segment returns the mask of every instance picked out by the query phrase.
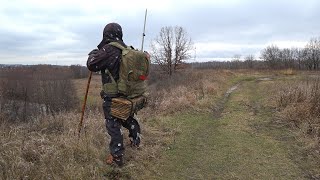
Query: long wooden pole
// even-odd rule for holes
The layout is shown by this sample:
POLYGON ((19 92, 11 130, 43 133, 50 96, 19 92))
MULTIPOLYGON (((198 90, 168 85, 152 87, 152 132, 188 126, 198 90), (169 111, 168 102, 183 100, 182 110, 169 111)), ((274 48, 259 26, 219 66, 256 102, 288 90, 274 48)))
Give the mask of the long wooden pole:
POLYGON ((88 94, 91 80, 92 76, 92 72, 90 72, 87 84, 86 91, 83 104, 82 108, 81 117, 78 127, 78 138, 80 138, 81 130, 82 130, 83 122, 84 114, 86 105, 87 99, 88 94))

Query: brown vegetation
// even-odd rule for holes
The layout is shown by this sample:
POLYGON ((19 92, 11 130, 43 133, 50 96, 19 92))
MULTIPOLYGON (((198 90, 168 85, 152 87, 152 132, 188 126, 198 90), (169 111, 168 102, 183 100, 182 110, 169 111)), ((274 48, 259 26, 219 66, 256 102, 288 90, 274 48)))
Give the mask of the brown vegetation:
POLYGON ((161 79, 156 82, 150 82, 149 90, 150 96, 149 94, 148 106, 151 110, 150 112, 157 114, 166 114, 171 113, 182 110, 193 110, 200 111, 202 110, 207 111, 212 105, 211 98, 221 96, 224 89, 227 85, 226 79, 231 77, 235 74, 227 70, 192 70, 188 69, 188 70, 182 72, 178 72, 174 74, 170 77, 166 76, 160 77, 161 79))
POLYGON ((308 78, 280 85, 280 89, 276 97, 277 101, 277 105, 279 110, 279 118, 285 121, 290 123, 294 127, 299 129, 304 135, 311 136, 315 141, 317 146, 320 145, 320 79, 315 77, 308 77, 308 78))
POLYGON ((312 38, 306 46, 305 48, 290 48, 292 49, 287 48, 281 49, 276 46, 277 45, 272 45, 265 48, 261 53, 261 58, 265 60, 265 61, 269 67, 269 68, 274 69, 293 68, 301 70, 301 69, 308 70, 319 70, 320 62, 320 38, 312 38))
MULTIPOLYGON (((0 177, 7 179, 110 179, 116 178, 129 179, 138 179, 139 175, 149 173, 156 173, 158 169, 152 167, 154 163, 165 149, 174 141, 175 134, 179 132, 179 128, 171 129, 161 122, 164 116, 177 111, 188 110, 209 111, 212 103, 208 97, 223 94, 223 91, 227 88, 226 79, 235 76, 229 71, 214 71, 210 70, 200 71, 197 70, 192 72, 180 72, 168 79, 167 75, 154 82, 150 82, 150 93, 149 106, 138 113, 138 117, 142 127, 142 146, 139 150, 133 149, 127 146, 125 155, 126 165, 121 171, 111 168, 105 164, 105 158, 108 153, 107 146, 109 139, 106 133, 103 114, 97 107, 101 106, 102 101, 99 96, 100 88, 100 77, 94 75, 90 90, 89 100, 91 98, 86 114, 84 131, 79 141, 77 138, 76 133, 79 118, 79 114, 75 112, 63 113, 58 113, 54 116, 50 115, 34 117, 31 121, 25 123, 15 124, 9 124, 2 122, 0 126, 1 131, 0 150, 0 177)), ((83 96, 86 79, 81 80, 73 80, 76 86, 78 97, 83 96)), ((126 132, 124 133, 125 142, 129 142, 126 132)))
MULTIPOLYGON (((137 117, 142 127, 142 145, 139 150, 126 146, 125 159, 126 166, 121 170, 105 165, 105 159, 108 152, 107 145, 110 137, 106 133, 103 114, 101 110, 102 99, 100 99, 101 81, 99 76, 93 76, 89 92, 88 104, 84 121, 84 129, 79 140, 77 134, 77 126, 81 115, 76 111, 80 106, 76 102, 69 112, 59 111, 53 113, 31 116, 28 122, 12 123, 5 121, 9 116, 1 111, 0 118, 0 130, 1 134, 0 145, 0 179, 139 179, 142 173, 146 177, 150 177, 160 173, 155 165, 163 152, 172 146, 176 139, 177 134, 183 133, 178 124, 183 122, 176 122, 174 129, 169 124, 167 118, 179 112, 200 112, 200 114, 213 114, 215 100, 222 97, 228 88, 234 83, 246 78, 253 80, 257 72, 245 71, 214 70, 210 69, 202 70, 192 68, 178 71, 170 77, 152 69, 149 81, 149 97, 148 106, 138 113, 137 117)), ((280 89, 274 89, 275 92, 279 91, 277 98, 279 117, 286 122, 288 122, 301 129, 307 134, 319 140, 320 85, 319 80, 312 78, 282 85, 280 89)), ((71 96, 75 96, 76 101, 83 100, 87 79, 70 80, 63 86, 65 79, 61 75, 62 79, 46 81, 39 79, 40 85, 46 85, 48 93, 71 93, 71 96), (68 88, 70 81, 72 86, 68 88)), ((41 97, 47 97, 38 91, 29 89, 28 85, 38 82, 27 79, 24 87, 22 81, 16 81, 15 85, 28 88, 31 100, 39 96, 31 96, 33 91, 41 97)), ((7 89, 1 84, 0 89, 0 110, 5 106, 7 89)), ((18 101, 24 102, 23 88, 16 88, 20 89, 13 97, 18 101)), ((129 141, 127 132, 124 131, 125 142, 129 141)), ((288 71, 285 75, 294 75, 295 71, 288 71)), ((56 96, 52 101, 64 101, 56 96)), ((13 108, 7 112, 15 112, 13 108)), ((41 101, 35 101, 31 103, 38 103, 41 101)), ((2 79, 1 83, 7 83, 2 79)), ((24 105, 15 103, 17 106, 24 105)), ((64 73, 60 72, 58 76, 64 73)))
POLYGON ((61 67, 40 65, 38 66, 25 66, 10 68, 3 68, 0 72, 0 85, 1 83, 0 94, 1 100, 0 105, 0 109, 2 116, 6 117, 6 121, 27 121, 38 115, 46 115, 50 114, 52 115, 58 112, 73 110, 77 103, 77 99, 73 85, 71 82, 71 78, 73 78, 75 70, 67 67, 61 67))

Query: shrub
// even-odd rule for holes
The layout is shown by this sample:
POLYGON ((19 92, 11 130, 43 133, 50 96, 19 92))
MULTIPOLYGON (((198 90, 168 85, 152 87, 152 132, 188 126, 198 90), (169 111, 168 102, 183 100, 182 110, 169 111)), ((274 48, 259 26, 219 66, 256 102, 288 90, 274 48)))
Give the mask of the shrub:
POLYGON ((53 115, 58 112, 63 111, 69 111, 74 109, 77 104, 77 100, 74 88, 70 78, 72 77, 71 71, 64 68, 60 68, 48 66, 35 66, 27 67, 22 67, 6 69, 1 72, 2 77, 0 81, 1 86, 0 91, 0 108, 2 116, 6 117, 6 121, 26 121, 41 114, 49 114, 53 115))
POLYGON ((206 98, 209 96, 213 97, 219 95, 219 93, 223 93, 224 83, 226 83, 225 79, 233 75, 228 72, 230 71, 218 70, 196 70, 188 69, 188 70, 175 73, 171 76, 165 76, 157 75, 158 79, 153 79, 153 81, 149 87, 148 107, 152 109, 149 112, 165 114, 170 113, 177 111, 189 109, 200 110, 207 110, 212 106, 212 102, 209 102, 211 98, 206 98))
POLYGON ((297 127, 307 134, 312 135, 319 139, 320 135, 320 79, 310 78, 303 81, 298 81, 291 84, 287 84, 282 88, 277 96, 277 103, 280 113, 281 119, 288 121, 296 127, 297 127))
POLYGON ((280 72, 284 75, 295 75, 296 73, 296 71, 291 68, 283 70, 280 72))

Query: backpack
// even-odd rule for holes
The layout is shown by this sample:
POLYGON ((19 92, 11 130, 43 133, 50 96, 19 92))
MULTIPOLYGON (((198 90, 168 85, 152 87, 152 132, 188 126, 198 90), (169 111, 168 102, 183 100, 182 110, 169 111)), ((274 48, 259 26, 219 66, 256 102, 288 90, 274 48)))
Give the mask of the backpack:
POLYGON ((149 74, 149 70, 150 62, 148 58, 146 53, 134 49, 130 46, 124 47, 120 44, 116 42, 111 42, 109 44, 122 50, 122 60, 120 64, 119 79, 116 83, 110 72, 106 70, 107 74, 111 77, 112 83, 104 84, 103 89, 106 93, 110 94, 115 93, 120 93, 130 99, 140 96, 145 94, 147 85, 145 80, 149 74))

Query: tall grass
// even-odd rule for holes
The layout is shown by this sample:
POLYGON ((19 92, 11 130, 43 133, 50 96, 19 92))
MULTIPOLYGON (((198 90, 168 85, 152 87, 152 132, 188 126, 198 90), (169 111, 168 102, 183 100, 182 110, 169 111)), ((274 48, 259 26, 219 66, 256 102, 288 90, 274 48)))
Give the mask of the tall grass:
MULTIPOLYGON (((157 173, 157 169, 152 167, 154 163, 158 158, 162 151, 169 147, 179 129, 171 129, 160 122, 168 115, 178 111, 195 110, 203 111, 210 110, 210 107, 213 103, 211 98, 223 93, 227 85, 227 79, 234 75, 230 71, 197 70, 181 72, 171 77, 159 76, 157 80, 150 82, 149 93, 149 105, 137 114, 142 128, 142 144, 139 150, 126 146, 125 157, 126 166, 120 170, 115 169, 105 164, 105 158, 109 152, 107 146, 109 141, 109 137, 106 133, 105 124, 103 114, 100 110, 95 107, 101 106, 102 101, 99 95, 101 82, 99 77, 94 77, 90 91, 91 104, 86 111, 85 124, 84 130, 79 140, 77 137, 77 127, 80 115, 76 111, 72 112, 64 112, 56 113, 54 116, 50 115, 34 117, 27 122, 23 122, 12 124, 5 121, 1 121, 0 126, 1 137, 0 142, 0 179, 112 179, 116 178, 125 179, 139 179, 139 174, 157 173)), ((83 97, 86 79, 78 80, 74 80, 77 97, 83 97)), ((129 143, 128 134, 125 130, 124 139, 126 145, 129 143)))
POLYGON ((0 70, 0 111, 2 115, 6 117, 6 121, 17 122, 30 120, 38 115, 53 114, 63 111, 69 111, 74 109, 78 102, 75 93, 74 86, 71 81, 72 75, 71 69, 63 67, 39 66, 33 66, 27 67, 9 68, 0 70))
POLYGON ((103 123, 93 123, 93 121, 99 122, 98 116, 89 115, 90 127, 87 128, 85 137, 77 141, 76 130, 76 120, 78 115, 73 113, 65 113, 54 116, 39 117, 27 123, 23 123, 16 125, 1 124, 1 133, 2 137, 0 141, 0 176, 3 179, 74 179, 94 177, 101 177, 96 175, 103 170, 103 157, 99 157, 104 150, 105 138, 103 130, 103 123))
POLYGON ((183 110, 195 110, 199 111, 204 110, 211 110, 212 103, 212 97, 216 97, 221 96, 224 91, 227 84, 228 83, 226 79, 232 77, 234 74, 227 70, 187 70, 189 71, 180 72, 175 74, 170 77, 169 76, 165 76, 159 79, 155 82, 150 82, 149 93, 148 108, 152 109, 150 112, 163 115, 172 113, 183 110))
POLYGON ((298 128, 305 134, 310 135, 314 137, 319 144, 320 142, 320 78, 308 78, 306 79, 297 81, 289 84, 290 83, 283 84, 277 96, 277 105, 279 109, 281 119, 285 120, 294 126, 298 128))

